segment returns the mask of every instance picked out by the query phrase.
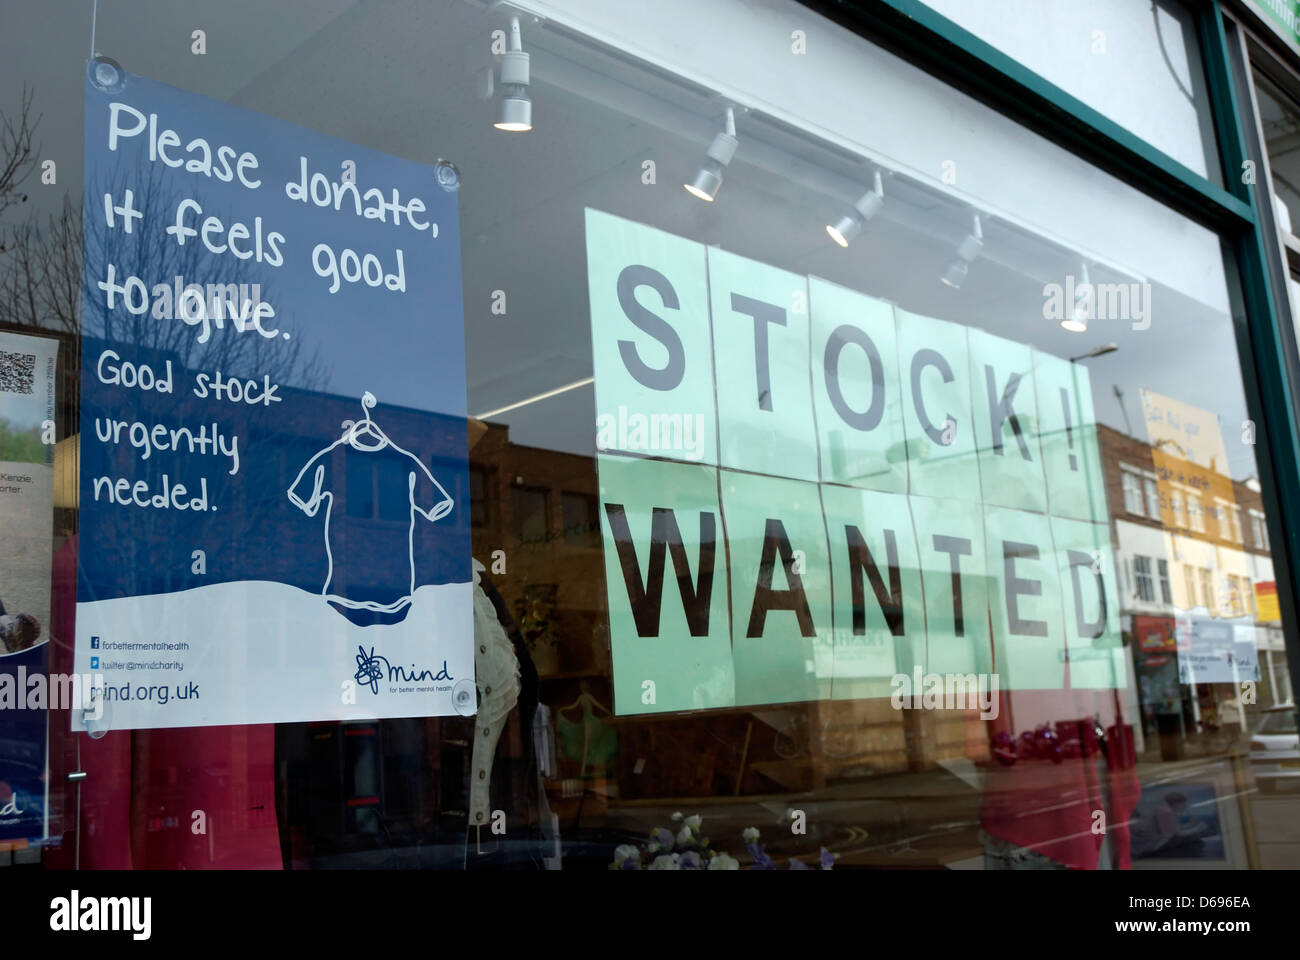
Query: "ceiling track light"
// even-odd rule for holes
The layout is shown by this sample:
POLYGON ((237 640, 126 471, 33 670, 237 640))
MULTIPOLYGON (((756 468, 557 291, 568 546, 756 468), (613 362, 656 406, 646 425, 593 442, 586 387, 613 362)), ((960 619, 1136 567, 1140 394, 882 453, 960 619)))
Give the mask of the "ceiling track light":
POLYGON ((1066 330, 1073 333, 1086 333, 1094 301, 1093 290, 1086 261, 1080 263, 1080 283, 1076 285, 1072 282, 1067 284, 1066 290, 1069 291, 1069 306, 1070 312, 1059 324, 1066 330))
POLYGON ((498 104, 497 117, 494 128, 508 132, 524 132, 532 130, 531 113, 531 102, 528 92, 530 81, 530 55, 522 49, 521 30, 518 16, 512 16, 510 24, 510 48, 503 56, 501 64, 501 78, 502 94, 498 104))
POLYGON ((973 217, 972 229, 957 247, 957 256, 950 264, 940 279, 943 283, 956 289, 961 287, 969 272, 969 265, 978 258, 984 246, 981 219, 976 213, 973 217))
POLYGON ((692 195, 702 200, 710 202, 714 200, 721 185, 723 177, 723 170, 735 155, 738 145, 733 107, 728 106, 726 110, 725 129, 715 136, 706 154, 706 159, 692 182, 683 184, 684 188, 692 195))
POLYGON ((832 224, 827 224, 825 229, 833 241, 841 247, 847 248, 849 244, 861 231, 863 227, 881 208, 884 204, 882 174, 876 170, 874 177, 874 187, 855 202, 850 210, 832 224))

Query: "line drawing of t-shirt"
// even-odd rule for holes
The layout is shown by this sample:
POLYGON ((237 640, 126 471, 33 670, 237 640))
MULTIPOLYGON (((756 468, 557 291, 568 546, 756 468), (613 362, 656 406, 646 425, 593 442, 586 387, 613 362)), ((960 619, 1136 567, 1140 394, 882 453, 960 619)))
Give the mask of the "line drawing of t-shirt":
POLYGON ((455 503, 420 458, 394 443, 370 420, 367 412, 366 419, 347 426, 340 438, 311 457, 301 469, 288 491, 289 500, 309 517, 315 517, 324 503, 324 541, 327 558, 327 572, 321 595, 329 601, 351 609, 391 613, 402 610, 411 603, 416 577, 414 534, 417 516, 433 523, 450 513, 455 503), (343 532, 344 525, 356 526, 356 521, 334 516, 335 489, 346 486, 347 468, 338 461, 356 457, 372 462, 379 475, 398 476, 405 480, 403 495, 408 513, 404 557, 395 556, 400 547, 385 535, 384 525, 372 522, 365 530, 366 547, 371 555, 381 557, 382 570, 359 570, 354 577, 336 570, 336 554, 342 571, 346 562, 357 564, 366 561, 346 558, 357 545, 348 543, 343 532), (366 593, 376 593, 376 574, 382 582, 377 587, 385 599, 362 598, 355 595, 364 584, 366 593), (397 583, 397 563, 404 563, 403 583, 397 583))

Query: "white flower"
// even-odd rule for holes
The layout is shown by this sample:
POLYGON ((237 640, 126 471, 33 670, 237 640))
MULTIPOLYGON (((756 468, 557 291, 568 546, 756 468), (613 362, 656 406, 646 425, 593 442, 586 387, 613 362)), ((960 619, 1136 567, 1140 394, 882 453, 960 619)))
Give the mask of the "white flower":
POLYGON ((708 868, 710 871, 715 870, 739 870, 739 861, 732 857, 724 853, 717 853, 710 862, 708 868))
POLYGON ((746 827, 742 833, 742 838, 746 844, 757 842, 760 836, 760 833, 758 829, 753 827, 746 827))
POLYGON ((648 869, 651 870, 679 870, 679 857, 676 853, 669 855, 663 855, 656 857, 648 869))
POLYGON ((702 818, 700 815, 696 814, 685 819, 686 825, 693 830, 698 831, 702 822, 702 818))
POLYGON ((683 818, 683 814, 679 811, 672 814, 671 819, 674 822, 680 822, 683 818))
POLYGON ((677 844, 684 846, 693 842, 693 838, 691 830, 689 826, 684 826, 676 838, 677 844))
POLYGON ((620 865, 625 861, 629 859, 634 859, 639 860, 640 856, 637 847, 633 845, 618 845, 614 851, 614 860, 615 864, 620 865))

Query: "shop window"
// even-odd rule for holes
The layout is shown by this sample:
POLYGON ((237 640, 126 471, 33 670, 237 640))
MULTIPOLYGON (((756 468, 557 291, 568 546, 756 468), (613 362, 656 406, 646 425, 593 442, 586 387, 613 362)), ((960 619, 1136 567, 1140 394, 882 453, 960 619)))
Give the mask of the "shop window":
POLYGON ((1228 603, 1230 616, 1236 617, 1243 616, 1246 610, 1243 579, 1235 575, 1229 575, 1227 579, 1228 585, 1228 603))
POLYGON ((1134 556, 1134 563, 1137 599, 1146 602, 1153 602, 1155 598, 1152 580, 1151 567, 1151 558, 1144 556, 1134 556))
POLYGON ((548 491, 544 488, 516 485, 511 488, 511 494, 513 529, 516 537, 522 543, 539 543, 546 540, 549 529, 547 505, 548 491))
POLYGON ((1214 583, 1214 575, 1210 569, 1202 568, 1199 571, 1200 587, 1203 604, 1207 609, 1211 616, 1217 616, 1218 611, 1217 592, 1214 583))
POLYGON ((1160 498, 1156 480, 1149 477, 1143 477, 1143 486, 1145 494, 1147 516, 1159 522, 1162 517, 1160 498))
POLYGON ((1219 537, 1232 542, 1240 543, 1242 538, 1240 508, 1234 504, 1222 499, 1216 499, 1215 506, 1215 512, 1219 537))
POLYGON ((1127 468, 1121 468, 1121 474, 1125 508, 1128 513, 1140 516, 1144 515, 1144 504, 1142 484, 1142 477, 1137 473, 1127 468))
POLYGON ((575 545, 590 546, 599 545, 599 524, 596 512, 596 497, 586 494, 563 492, 561 498, 563 525, 563 533, 565 541, 575 545))
POLYGON ((1183 576, 1183 584, 1185 601, 1184 605, 1185 609, 1191 609, 1197 607, 1197 586, 1196 569, 1190 564, 1182 564, 1183 576))
POLYGON ((1275 195, 1275 206, 1278 211, 1282 229, 1293 236, 1300 225, 1300 167, 1297 163, 1295 140, 1300 133, 1300 111, 1293 98, 1263 72, 1256 70, 1253 75, 1263 137, 1275 195))
POLYGON ((490 501, 488 493, 487 472, 484 468, 470 466, 469 470, 470 518, 471 526, 475 528, 487 527, 490 522, 490 501))
POLYGON ((1253 509, 1250 512, 1250 519, 1253 544, 1256 549, 1266 552, 1270 550, 1267 527, 1263 514, 1253 509))

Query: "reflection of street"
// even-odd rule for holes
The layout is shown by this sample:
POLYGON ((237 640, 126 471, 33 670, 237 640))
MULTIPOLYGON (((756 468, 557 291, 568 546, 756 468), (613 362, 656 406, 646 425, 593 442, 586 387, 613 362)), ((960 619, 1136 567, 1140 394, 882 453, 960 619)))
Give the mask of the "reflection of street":
MULTIPOLYGON (((781 866, 788 856, 814 856, 822 845, 838 855, 835 868, 891 867, 983 869, 984 851, 980 835, 980 815, 984 800, 977 768, 969 764, 969 781, 942 769, 884 775, 865 781, 826 786, 816 797, 787 794, 739 799, 699 798, 686 812, 702 813, 712 846, 741 858, 742 867, 748 866, 739 837, 742 830, 752 825, 760 830, 768 852, 781 866), (793 835, 784 814, 792 808, 806 813, 807 835, 793 835)), ((1230 760, 1222 758, 1138 764, 1137 773, 1144 793, 1158 796, 1187 782, 1218 782, 1231 777, 1230 760)), ((679 806, 611 803, 611 813, 617 806, 621 824, 634 834, 642 824, 645 832, 668 822, 679 806)), ((1220 820, 1252 807, 1256 791, 1252 784, 1239 794, 1218 795, 1210 815, 1220 820)), ((1084 792, 1064 790, 1049 804, 1023 809, 1023 816, 1031 817, 1088 800, 1084 792)), ((1249 864, 1228 861, 1201 865, 1243 869, 1249 864)), ((1208 821, 1206 810, 1191 807, 1191 820, 1208 821)), ((1267 838, 1256 828, 1256 839, 1263 847, 1267 838)), ((1063 837, 1045 837, 1045 842, 1067 839, 1063 837)), ((1139 858, 1134 866, 1144 869, 1139 858)), ((1289 866, 1300 865, 1298 857, 1289 866)))

